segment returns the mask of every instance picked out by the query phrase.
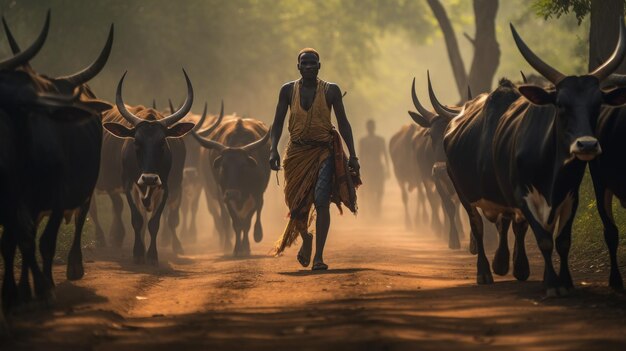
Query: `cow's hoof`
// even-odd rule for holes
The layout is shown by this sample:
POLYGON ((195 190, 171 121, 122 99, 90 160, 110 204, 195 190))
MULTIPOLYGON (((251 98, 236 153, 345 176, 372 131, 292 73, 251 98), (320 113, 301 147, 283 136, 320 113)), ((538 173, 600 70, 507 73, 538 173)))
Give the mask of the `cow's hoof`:
POLYGON ((546 291, 546 298, 554 298, 559 296, 559 292, 557 288, 548 288, 546 291))
POLYGON ((492 277, 491 273, 486 273, 484 274, 478 274, 477 277, 477 284, 481 285, 485 285, 492 284, 494 283, 493 275, 492 277))
POLYGON ((573 292, 573 288, 569 288, 564 286, 558 288, 558 292, 559 296, 564 297, 569 295, 573 292))
POLYGON ((256 243, 260 243, 262 241, 263 237, 263 231, 261 226, 259 225, 255 225, 254 232, 254 239, 256 243))
POLYGON ((624 290, 624 286, 622 278, 618 273, 615 277, 612 273, 609 280, 609 286, 613 289, 617 291, 622 291, 624 290))
POLYGON ((453 240, 449 242, 449 249, 456 250, 460 249, 461 247, 460 242, 457 240, 453 240))
POLYGON ((146 260, 144 255, 136 255, 134 256, 133 257, 133 262, 136 264, 144 264, 146 260))
POLYGON ((95 244, 96 248, 104 248, 107 246, 106 241, 103 234, 99 234, 101 235, 96 235, 96 237, 95 244))
POLYGON ((146 262, 150 265, 154 267, 158 267, 158 258, 155 258, 147 257, 146 262))
POLYGON ((507 274, 509 270, 509 260, 510 256, 508 251, 503 251, 497 250, 494 257, 492 264, 492 268, 494 273, 498 275, 503 276, 507 274))
POLYGON ((179 242, 178 244, 174 244, 172 248, 173 252, 177 255, 183 255, 184 253, 184 251, 181 244, 179 242))
POLYGON ((66 274, 67 279, 70 280, 78 280, 83 278, 84 274, 84 268, 82 264, 82 263, 78 264, 68 264, 66 274))
POLYGON ((515 278, 519 281, 525 281, 529 278, 529 274, 530 274, 528 262, 527 261, 524 263, 519 263, 514 265, 513 274, 515 278))

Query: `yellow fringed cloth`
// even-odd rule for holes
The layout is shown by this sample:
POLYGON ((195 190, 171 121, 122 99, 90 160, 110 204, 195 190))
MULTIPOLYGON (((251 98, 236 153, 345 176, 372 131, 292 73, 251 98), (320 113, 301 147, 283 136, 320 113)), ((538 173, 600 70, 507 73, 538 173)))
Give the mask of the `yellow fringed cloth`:
POLYGON ((281 237, 276 243, 273 254, 278 255, 293 244, 301 233, 308 236, 308 228, 313 218, 312 209, 314 201, 314 191, 320 167, 325 160, 333 154, 335 161, 335 175, 331 200, 340 206, 341 201, 354 212, 356 212, 356 194, 353 187, 360 185, 360 179, 355 183, 351 177, 347 177, 347 161, 341 143, 341 139, 331 123, 330 109, 327 104, 325 94, 328 88, 328 83, 318 78, 313 104, 309 110, 303 109, 300 103, 300 90, 302 83, 301 79, 295 82, 291 101, 289 127, 290 139, 283 164, 285 180, 285 200, 289 210, 289 221, 281 237), (344 177, 337 177, 338 171, 343 173, 344 177))

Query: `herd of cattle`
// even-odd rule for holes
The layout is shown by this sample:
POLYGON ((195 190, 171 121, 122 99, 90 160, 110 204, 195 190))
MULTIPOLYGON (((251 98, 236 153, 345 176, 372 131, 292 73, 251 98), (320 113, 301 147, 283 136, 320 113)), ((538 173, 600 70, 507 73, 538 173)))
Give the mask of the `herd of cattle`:
MULTIPOLYGON (((97 245, 106 245, 93 197, 94 191, 108 194, 112 202, 111 246, 121 247, 125 234, 122 216, 124 193, 130 209, 134 234, 133 259, 138 263, 158 264, 157 235, 164 212, 164 236, 176 253, 184 251, 176 231, 183 213, 183 232, 195 239, 195 217, 202 188, 224 247, 231 247, 234 232, 234 255, 250 254, 249 231, 255 214, 254 241, 262 241, 263 232, 260 220, 264 193, 269 181, 269 128, 257 120, 224 115, 223 103, 219 116, 208 115, 206 103, 202 115, 190 113, 193 102, 193 88, 186 71, 187 98, 178 110, 170 102, 168 110, 126 105, 121 95, 125 74, 119 81, 114 104, 96 98, 86 83, 103 69, 113 46, 113 25, 100 55, 91 65, 76 74, 54 78, 37 73, 28 63, 46 42, 50 19, 49 12, 40 35, 27 49, 21 50, 3 18, 3 25, 14 56, 0 62, 0 223, 4 228, 0 244, 5 270, 2 285, 2 306, 5 312, 34 298, 29 279, 32 274, 34 295, 43 301, 53 296, 52 264, 60 222, 75 219, 74 239, 67 262, 67 279, 80 279, 84 274, 81 250, 81 233, 88 211, 94 220, 97 245), (36 229, 45 216, 48 220, 40 240, 41 268, 36 257, 36 229), (23 258, 19 285, 14 276, 14 258, 18 247, 23 258), (146 251, 143 237, 147 227, 151 243, 146 251)), ((626 78, 613 74, 626 54, 626 28, 621 20, 619 39, 612 57, 593 72, 580 76, 565 76, 532 53, 511 25, 515 42, 526 61, 551 83, 543 87, 501 80, 493 92, 471 97, 461 106, 445 106, 437 100, 429 76, 428 86, 433 112, 421 105, 412 82, 412 98, 417 112, 408 112, 415 123, 405 127, 390 140, 390 151, 406 208, 406 186, 415 187, 432 210, 421 209, 421 216, 439 231, 449 227, 449 248, 459 248, 459 205, 468 213, 472 235, 469 250, 478 255, 477 280, 478 284, 494 282, 483 244, 483 217, 496 224, 500 242, 493 261, 493 272, 504 276, 509 270, 508 228, 512 225, 515 238, 513 273, 518 280, 526 280, 530 272, 523 239, 530 225, 545 261, 544 282, 548 295, 563 295, 574 287, 568 266, 572 224, 578 204, 578 189, 588 162, 611 259, 610 286, 619 290, 624 287, 616 259, 618 232, 612 217, 611 205, 614 194, 626 205, 625 167, 619 153, 626 148, 626 115, 626 78), (554 245, 560 257, 560 272, 555 271, 551 258, 554 245), (439 220, 439 207, 443 208, 446 225, 439 220)))
POLYGON ((255 213, 254 240, 261 241, 263 234, 260 218, 264 192, 269 181, 269 128, 258 120, 224 115, 223 105, 219 116, 208 116, 206 103, 201 117, 190 113, 194 96, 191 81, 183 69, 187 87, 187 98, 180 108, 174 109, 170 101, 169 111, 125 104, 122 97, 123 75, 118 85, 114 104, 98 99, 86 84, 102 70, 112 49, 114 32, 112 25, 102 52, 91 65, 76 74, 54 78, 36 72, 29 64, 45 43, 50 23, 49 11, 43 29, 33 43, 22 52, 3 17, 3 23, 13 56, 0 62, 0 224, 3 228, 0 246, 4 263, 0 317, 0 335, 5 327, 3 313, 34 299, 29 279, 32 274, 34 297, 45 301, 54 296, 52 268, 57 236, 62 221, 74 220, 75 232, 67 263, 67 279, 80 279, 84 275, 81 248, 81 235, 88 211, 95 222, 97 245, 106 245, 93 197, 94 191, 108 194, 112 202, 113 216, 110 239, 113 246, 121 247, 125 233, 121 217, 123 206, 121 194, 125 194, 130 209, 134 234, 133 258, 135 262, 158 264, 156 236, 164 213, 164 237, 171 243, 173 251, 180 253, 183 249, 176 233, 180 220, 179 209, 183 207, 188 235, 194 236, 198 197, 203 188, 224 248, 232 247, 233 229, 235 238, 234 255, 247 255, 250 251, 248 233, 255 213), (48 220, 39 242, 42 266, 36 260, 36 229, 46 216, 48 220), (18 285, 14 276, 15 249, 20 249, 22 260, 21 276, 18 285), (144 241, 146 227, 151 238, 147 251, 144 241))
POLYGON ((626 102, 626 77, 614 73, 626 55, 626 28, 620 19, 619 39, 612 56, 591 73, 579 76, 566 76, 543 61, 527 47, 512 25, 511 30, 516 44, 523 57, 548 82, 543 86, 524 84, 517 85, 503 78, 495 90, 472 98, 468 90, 468 101, 460 106, 445 106, 437 100, 429 76, 428 81, 429 95, 434 111, 427 110, 418 99, 413 81, 412 98, 417 112, 408 111, 415 124, 404 126, 390 141, 390 151, 404 203, 407 227, 411 221, 406 209, 407 189, 417 188, 419 197, 426 196, 431 207, 433 229, 443 229, 437 214, 442 207, 449 230, 449 248, 459 248, 458 203, 467 213, 471 230, 470 252, 477 254, 477 284, 493 283, 492 269, 496 274, 505 275, 509 270, 510 254, 507 241, 508 229, 512 225, 515 238, 513 258, 513 275, 520 281, 529 277, 529 265, 525 250, 524 241, 528 226, 532 229, 545 262, 544 283, 548 296, 565 295, 574 287, 568 264, 572 226, 579 200, 578 192, 586 167, 589 162, 599 213, 604 225, 604 235, 609 251, 611 266, 609 284, 614 289, 624 289, 617 262, 618 230, 612 216, 612 200, 615 195, 626 207, 626 166, 623 161, 621 151, 626 150, 626 108, 622 107, 626 102), (496 224, 500 241, 491 268, 486 256, 483 241, 483 218, 496 224), (560 258, 560 271, 556 273, 552 260, 554 246, 560 258), (440 196, 434 196, 434 188, 440 196))

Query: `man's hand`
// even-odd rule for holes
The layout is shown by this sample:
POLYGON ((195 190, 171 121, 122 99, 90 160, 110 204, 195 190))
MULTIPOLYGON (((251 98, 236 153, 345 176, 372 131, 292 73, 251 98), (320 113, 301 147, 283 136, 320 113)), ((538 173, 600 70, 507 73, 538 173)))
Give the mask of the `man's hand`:
POLYGON ((273 151, 270 151, 270 155, 269 160, 270 168, 275 171, 279 171, 280 169, 280 157, 279 153, 275 150, 271 150, 273 151))
POLYGON ((354 171, 357 175, 360 174, 360 166, 357 157, 352 157, 352 155, 349 159, 348 164, 350 170, 354 171))

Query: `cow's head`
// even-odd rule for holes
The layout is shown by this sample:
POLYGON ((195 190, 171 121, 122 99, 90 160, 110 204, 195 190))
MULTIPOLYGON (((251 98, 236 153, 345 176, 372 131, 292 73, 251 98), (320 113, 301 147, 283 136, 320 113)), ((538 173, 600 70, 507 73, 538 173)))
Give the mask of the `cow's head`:
MULTIPOLYGON (((432 88, 429 72, 427 72, 429 93, 435 112, 428 110, 420 103, 415 90, 415 77, 413 80, 411 92, 413 103, 418 112, 408 111, 413 121, 422 127, 429 129, 429 133, 435 158, 435 162, 440 163, 446 163, 446 157, 443 144, 445 130, 450 121, 460 113, 460 110, 444 106, 440 104, 436 97, 432 88)), ((468 99, 472 98, 471 97, 468 88, 468 99)))
POLYGON ((518 87, 519 92, 532 103, 538 105, 554 105, 557 110, 556 125, 560 140, 569 148, 570 155, 584 161, 591 160, 601 153, 601 147, 594 134, 595 128, 601 105, 619 106, 626 103, 626 88, 619 88, 607 91, 600 90, 600 83, 612 73, 621 63, 626 53, 626 30, 622 18, 620 18, 619 31, 619 38, 615 49, 611 57, 593 72, 580 76, 566 76, 561 73, 543 61, 530 50, 518 34, 511 23, 511 28, 514 39, 519 50, 529 64, 538 72, 554 85, 556 89, 545 89, 541 87, 532 85, 522 85, 518 87))
MULTIPOLYGON (((192 133, 198 142, 205 148, 214 150, 218 153, 213 162, 214 173, 217 175, 217 180, 221 187, 224 200, 239 205, 245 200, 242 195, 244 191, 248 190, 253 185, 250 181, 250 178, 243 175, 258 174, 256 170, 260 166, 257 161, 253 156, 254 152, 266 146, 270 136, 269 129, 263 137, 246 145, 237 147, 232 147, 226 146, 216 141, 203 137, 194 131, 192 133)), ((257 135, 244 128, 242 119, 230 121, 235 124, 235 133, 243 136, 247 135, 251 138, 257 135)))
POLYGON ((105 123, 104 127, 111 133, 120 138, 132 139, 140 173, 136 183, 142 190, 163 185, 161 170, 163 170, 165 165, 168 170, 171 165, 171 152, 166 138, 181 138, 193 128, 195 124, 186 122, 176 123, 190 111, 193 101, 193 89, 190 81, 185 71, 183 70, 187 85, 187 97, 182 107, 169 116, 164 117, 157 111, 153 109, 143 109, 138 116, 129 111, 122 100, 122 87, 126 72, 122 77, 117 87, 116 100, 116 106, 122 117, 132 125, 131 129, 119 123, 105 123))
MULTIPOLYGON (((90 109, 96 113, 100 113, 113 107, 105 101, 97 99, 86 83, 93 78, 102 70, 106 63, 110 54, 112 48, 114 33, 114 27, 112 23, 106 43, 97 58, 92 64, 78 72, 73 74, 55 78, 45 76, 38 73, 30 66, 29 62, 35 55, 43 45, 48 34, 50 18, 50 11, 48 11, 43 29, 35 42, 25 50, 21 51, 20 47, 12 34, 4 17, 2 17, 3 26, 14 57, 0 64, 0 70, 17 70, 29 74, 33 84, 33 88, 42 95, 49 94, 53 96, 79 96, 80 104, 74 99, 77 108, 86 107, 90 109)), ((61 117, 68 118, 74 118, 78 116, 69 114, 61 117)))

